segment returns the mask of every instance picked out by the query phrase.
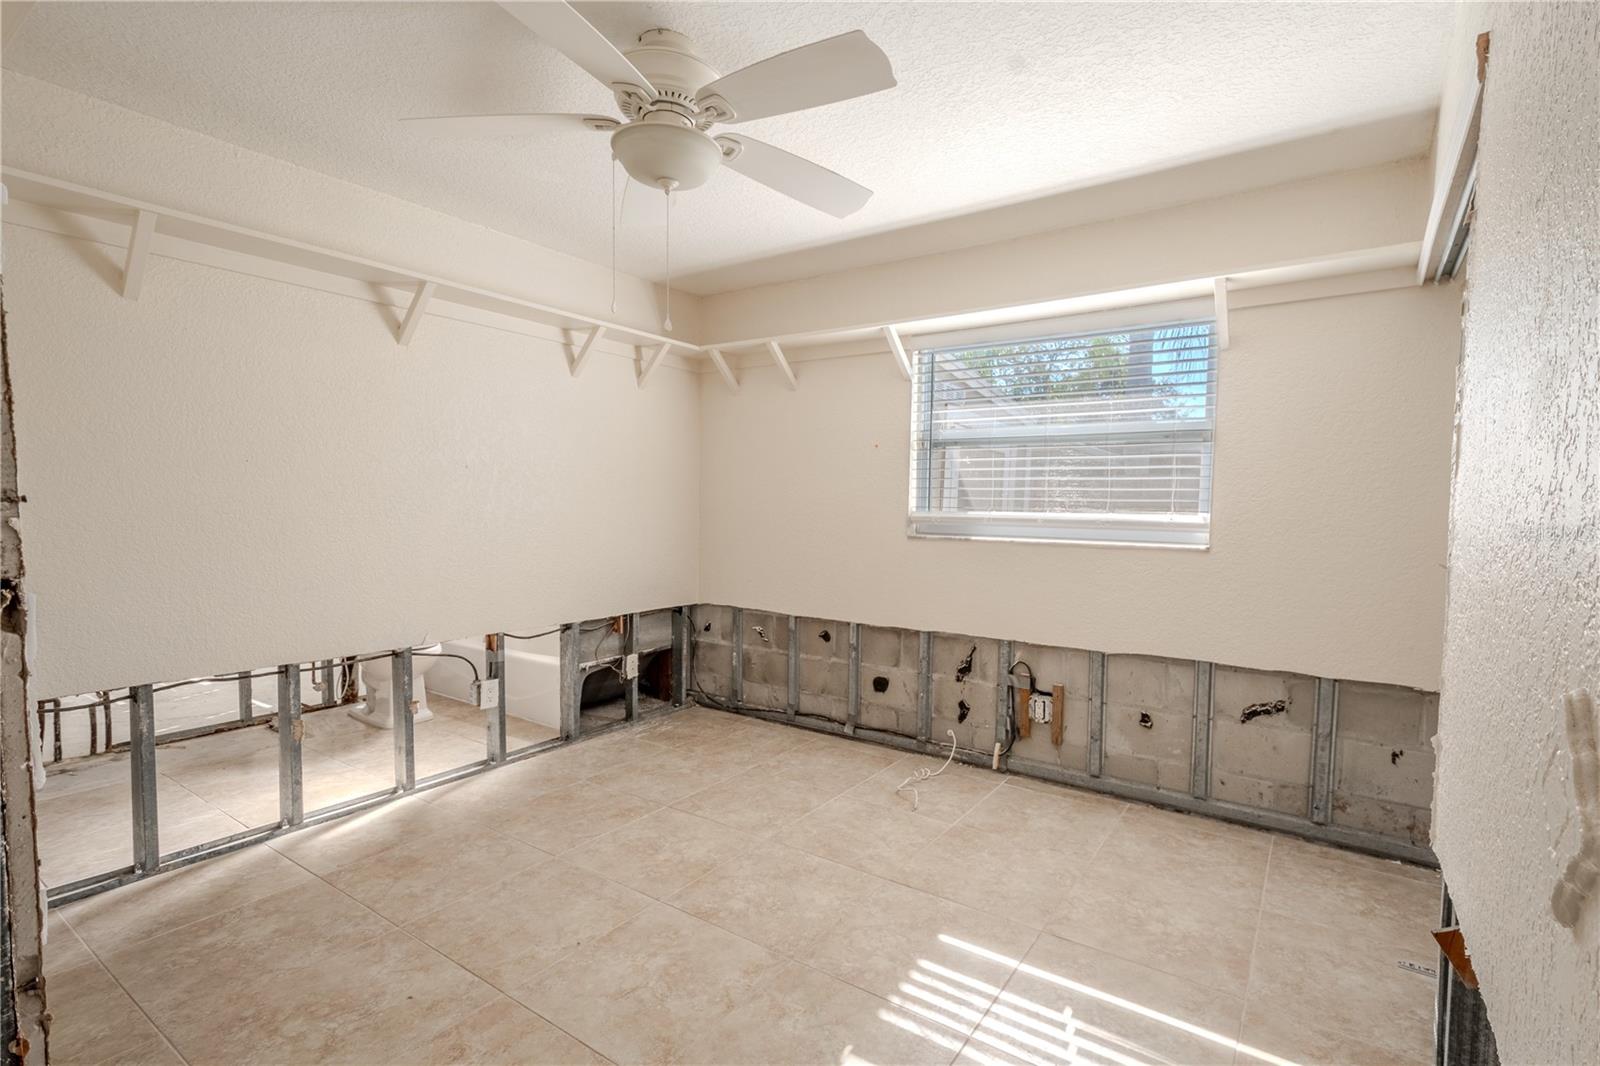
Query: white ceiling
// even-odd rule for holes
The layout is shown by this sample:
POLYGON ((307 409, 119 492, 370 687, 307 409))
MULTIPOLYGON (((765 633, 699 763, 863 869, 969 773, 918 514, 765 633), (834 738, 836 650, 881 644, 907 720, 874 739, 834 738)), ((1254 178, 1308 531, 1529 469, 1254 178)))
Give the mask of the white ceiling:
MULTIPOLYGON (((740 129, 850 176, 878 191, 866 208, 846 220, 833 219, 726 171, 674 202, 672 253, 675 285, 712 292, 737 283, 735 265, 764 259, 763 281, 783 276, 772 257, 1285 139, 1436 107, 1452 8, 1445 3, 1037 4, 788 3, 581 3, 576 6, 621 48, 647 27, 666 26, 693 36, 704 58, 723 72, 819 38, 861 27, 889 54, 900 84, 895 90, 795 115, 759 120, 740 129)), ((609 261, 610 160, 604 135, 556 132, 525 140, 431 141, 396 125, 402 115, 507 111, 615 111, 607 91, 497 7, 486 3, 38 3, 5 44, 4 67, 597 262, 609 261)), ((623 270, 662 277, 661 195, 634 185, 620 238, 623 270)), ((1426 150, 1426 123, 1411 122, 1390 158, 1426 150)), ((796 258, 800 274, 826 268, 826 252, 796 258)))

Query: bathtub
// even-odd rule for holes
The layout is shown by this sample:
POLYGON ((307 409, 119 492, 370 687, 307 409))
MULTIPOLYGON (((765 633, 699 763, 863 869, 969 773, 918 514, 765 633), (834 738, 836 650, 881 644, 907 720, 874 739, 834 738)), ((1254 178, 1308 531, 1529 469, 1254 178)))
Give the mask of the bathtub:
MULTIPOLYGON (((507 715, 555 729, 560 729, 559 634, 551 634, 531 641, 511 640, 507 641, 505 678, 507 715)), ((471 703, 473 672, 466 663, 454 658, 441 658, 425 677, 428 691, 471 703)), ((482 677, 486 670, 486 656, 482 638, 444 641, 440 650, 470 659, 482 677)))

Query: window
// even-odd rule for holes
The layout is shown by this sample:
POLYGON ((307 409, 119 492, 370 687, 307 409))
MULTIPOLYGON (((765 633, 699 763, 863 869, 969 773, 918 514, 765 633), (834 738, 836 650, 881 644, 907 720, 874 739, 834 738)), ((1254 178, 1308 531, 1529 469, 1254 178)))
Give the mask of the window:
POLYGON ((1204 546, 1208 544, 1216 387, 1215 322, 1197 317, 1179 321, 1002 340, 997 330, 934 341, 916 352, 910 532, 919 535, 1204 546))

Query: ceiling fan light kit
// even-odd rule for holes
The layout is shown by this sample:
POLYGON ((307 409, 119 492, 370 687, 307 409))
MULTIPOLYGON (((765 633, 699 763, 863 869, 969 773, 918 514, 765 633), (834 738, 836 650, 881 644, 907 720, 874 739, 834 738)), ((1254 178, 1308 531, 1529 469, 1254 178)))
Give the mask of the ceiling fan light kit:
POLYGON ((632 179, 652 188, 681 191, 701 187, 722 164, 794 200, 842 218, 868 202, 872 191, 824 167, 743 134, 712 136, 711 127, 795 112, 882 91, 897 84, 887 57, 861 30, 853 31, 784 52, 722 76, 698 55, 689 37, 662 27, 641 32, 636 45, 622 53, 568 3, 536 0, 500 6, 607 87, 614 95, 622 120, 599 115, 529 114, 446 116, 403 120, 416 129, 446 135, 511 135, 564 127, 611 133, 611 151, 632 179))

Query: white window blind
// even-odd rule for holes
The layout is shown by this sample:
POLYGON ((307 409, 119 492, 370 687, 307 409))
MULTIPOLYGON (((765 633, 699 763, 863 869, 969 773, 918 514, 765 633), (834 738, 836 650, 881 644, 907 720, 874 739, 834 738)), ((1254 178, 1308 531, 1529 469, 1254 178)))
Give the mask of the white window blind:
POLYGON ((910 528, 921 535, 1203 545, 1208 544, 1216 391, 1215 330, 1210 319, 1103 329, 1048 337, 922 349, 916 355, 910 528))

